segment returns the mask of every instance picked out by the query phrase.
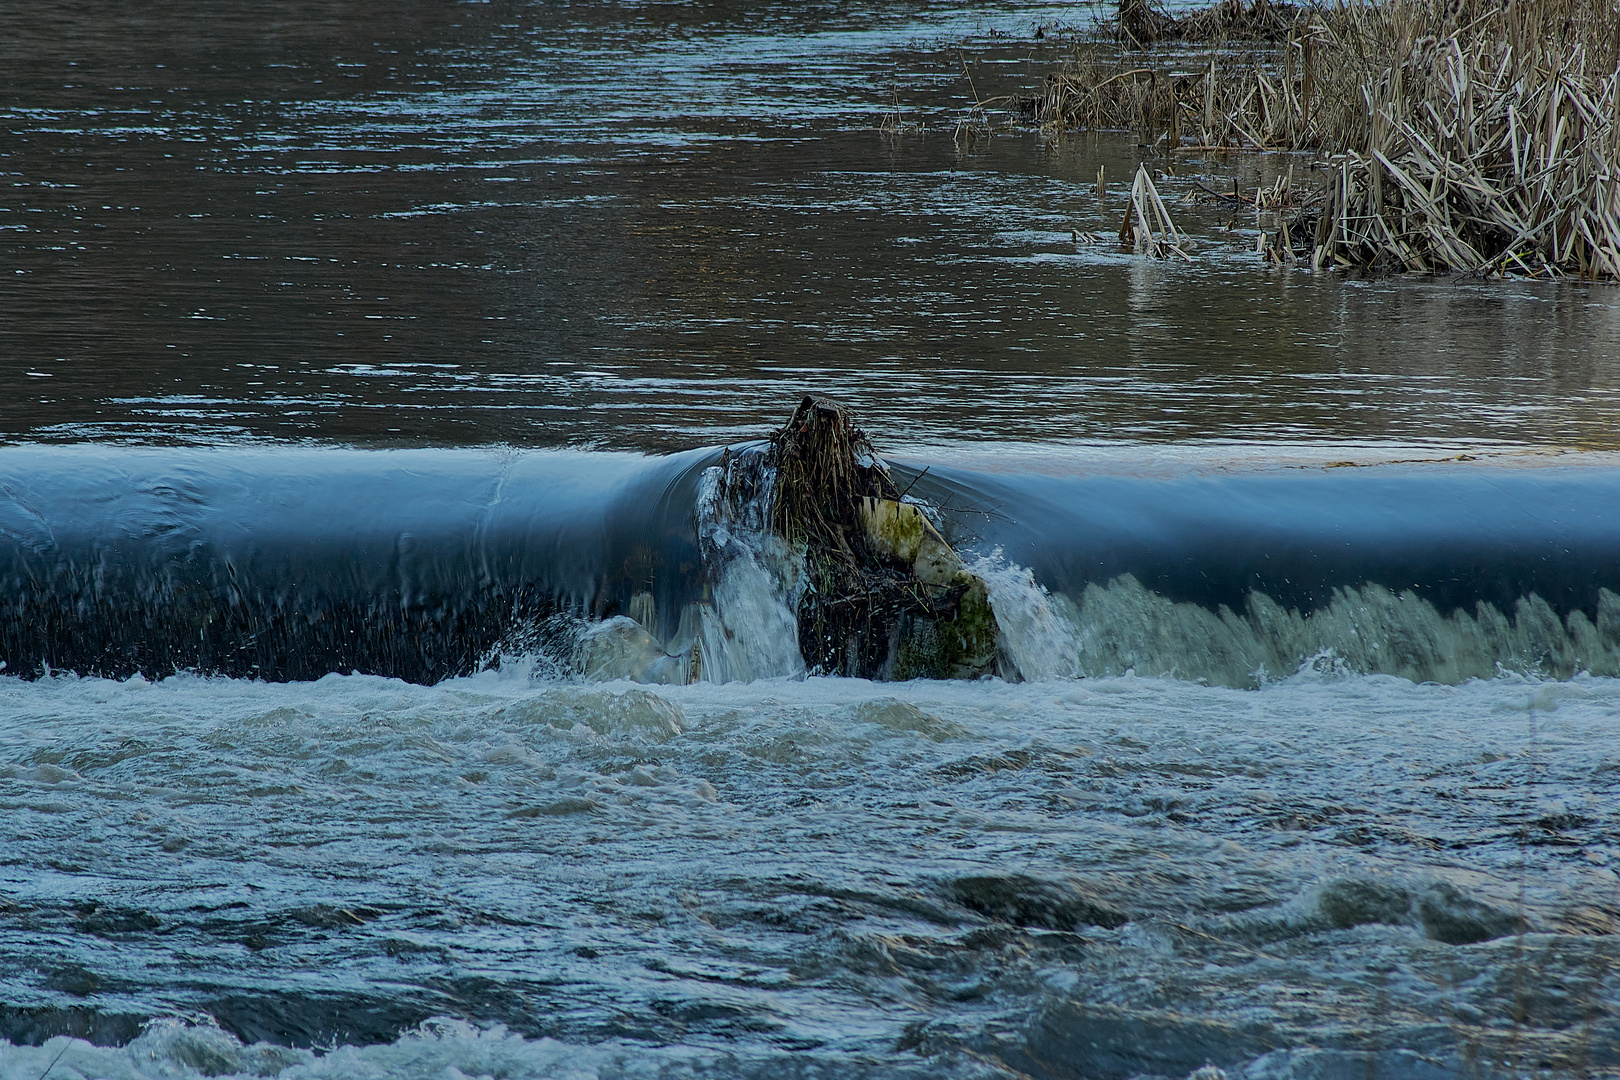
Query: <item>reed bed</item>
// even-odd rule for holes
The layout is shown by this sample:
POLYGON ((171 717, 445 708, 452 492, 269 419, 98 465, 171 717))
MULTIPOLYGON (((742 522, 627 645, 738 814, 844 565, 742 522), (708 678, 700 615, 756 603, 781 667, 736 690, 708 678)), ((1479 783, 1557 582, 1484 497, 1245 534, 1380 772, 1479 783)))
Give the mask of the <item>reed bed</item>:
MULTIPOLYGON (((1131 129, 1165 152, 1308 151, 1328 164, 1313 229, 1296 217, 1287 250, 1313 265, 1620 279, 1620 9, 1615 0, 1465 0, 1443 4, 1409 0, 1350 0, 1331 6, 1289 9, 1288 22, 1263 49, 1222 39, 1147 55, 1091 42, 1069 70, 1049 77, 1041 95, 1025 106, 1030 119, 1053 128, 1131 129)), ((1175 21, 1183 41, 1200 24, 1191 17, 1175 21)), ((1238 0, 1222 0, 1227 24, 1238 0)), ((1268 17, 1274 27, 1283 6, 1274 5, 1268 17)))

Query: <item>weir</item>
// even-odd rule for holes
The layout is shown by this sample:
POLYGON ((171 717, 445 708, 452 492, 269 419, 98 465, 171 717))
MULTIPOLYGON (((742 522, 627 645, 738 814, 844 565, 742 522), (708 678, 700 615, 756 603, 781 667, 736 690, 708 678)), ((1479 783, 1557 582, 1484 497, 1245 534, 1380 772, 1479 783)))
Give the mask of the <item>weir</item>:
POLYGON ((804 580, 822 587, 847 569, 804 569, 803 539, 767 527, 768 502, 738 496, 739 463, 766 464, 767 443, 660 456, 582 452, 21 446, 0 449, 0 655, 4 673, 160 677, 182 671, 292 681, 357 670, 428 684, 525 654, 556 675, 722 681, 823 672, 871 677, 1159 675, 1248 687, 1308 665, 1454 682, 1510 670, 1553 676, 1620 673, 1620 471, 1607 464, 1393 464, 1362 468, 1192 469, 1177 477, 1129 475, 1114 467, 1014 472, 893 460, 858 514, 864 544, 893 533, 865 590, 914 589, 916 602, 860 615, 866 630, 814 637, 830 608, 805 603, 804 580), (987 591, 995 646, 957 664, 911 646, 959 616, 976 580, 987 591), (916 570, 932 524, 919 503, 938 507, 938 549, 962 560, 931 585, 916 570))
POLYGON ((1231 467, 1188 469, 1177 475, 1131 475, 1107 469, 1062 474, 976 471, 933 465, 913 486, 919 496, 968 509, 951 515, 950 537, 959 545, 1002 552, 1005 563, 1026 568, 1043 595, 996 598, 1034 610, 1045 628, 1040 646, 1025 649, 1024 674, 1163 674, 1242 687, 1294 673, 1303 663, 1453 683, 1506 670, 1552 676, 1620 674, 1620 473, 1609 462, 1575 461, 1409 462, 1353 467, 1231 467))
POLYGON ((698 558, 690 521, 697 475, 714 454, 704 450, 657 459, 629 454, 439 450, 251 449, 219 450, 34 446, 0 449, 0 656, 7 672, 30 677, 51 670, 122 678, 137 672, 151 678, 186 671, 275 680, 299 680, 355 670, 426 684, 491 665, 503 649, 545 652, 547 636, 566 630, 568 618, 600 618, 626 608, 637 594, 672 613, 699 587, 698 558))

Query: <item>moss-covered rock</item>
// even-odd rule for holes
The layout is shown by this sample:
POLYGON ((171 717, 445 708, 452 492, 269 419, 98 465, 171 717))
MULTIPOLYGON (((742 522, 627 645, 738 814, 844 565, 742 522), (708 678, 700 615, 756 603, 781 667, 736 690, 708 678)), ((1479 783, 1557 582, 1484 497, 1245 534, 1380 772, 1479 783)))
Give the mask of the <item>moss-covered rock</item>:
POLYGON ((912 678, 966 679, 994 672, 997 664, 997 626, 984 581, 966 569, 961 560, 918 505, 892 500, 863 497, 860 506, 860 519, 868 552, 906 568, 928 604, 927 612, 906 610, 900 617, 887 669, 880 676, 900 680, 912 678))

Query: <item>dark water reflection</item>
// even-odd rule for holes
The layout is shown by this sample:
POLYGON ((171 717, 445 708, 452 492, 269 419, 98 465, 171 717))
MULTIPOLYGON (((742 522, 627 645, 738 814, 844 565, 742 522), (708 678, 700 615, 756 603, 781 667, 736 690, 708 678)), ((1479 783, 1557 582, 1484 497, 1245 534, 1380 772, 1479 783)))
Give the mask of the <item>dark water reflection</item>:
MULTIPOLYGON (((15 439, 283 439, 668 447, 720 440, 779 419, 803 387, 835 392, 858 406, 873 427, 909 441, 1291 439, 1613 445, 1620 372, 1620 315, 1613 292, 1581 286, 1355 281, 1267 271, 1215 211, 1178 211, 1201 242, 1193 264, 1152 264, 1071 240, 1071 231, 1117 231, 1120 187, 1101 208, 1091 190, 1099 163, 1123 180, 1143 152, 1126 136, 1046 143, 1030 132, 1000 132, 963 152, 950 133, 971 98, 961 59, 986 97, 1031 86, 1063 57, 1062 34, 1032 31, 1088 16, 1076 5, 832 4, 523 4, 77 4, 44 18, 33 5, 0 2, 0 433, 15 439), (875 124, 898 98, 908 133, 887 136, 875 124)), ((1275 160, 1184 164, 1166 194, 1269 176, 1275 160)))

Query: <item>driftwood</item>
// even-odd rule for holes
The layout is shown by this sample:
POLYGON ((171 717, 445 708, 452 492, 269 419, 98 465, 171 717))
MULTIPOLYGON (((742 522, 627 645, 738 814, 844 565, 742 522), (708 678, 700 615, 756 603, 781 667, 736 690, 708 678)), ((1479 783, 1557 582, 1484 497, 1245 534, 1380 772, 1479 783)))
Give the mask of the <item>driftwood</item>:
POLYGON ((805 397, 789 420, 765 445, 729 450, 704 474, 696 509, 699 553, 706 573, 703 597, 684 604, 675 633, 666 641, 653 635, 659 621, 651 593, 634 595, 625 613, 590 626, 572 626, 573 668, 585 678, 680 684, 703 678, 724 681, 805 673, 897 680, 917 678, 968 679, 997 674, 1017 679, 1017 669, 1001 656, 998 627, 984 580, 970 572, 940 533, 926 507, 905 497, 870 443, 841 406, 824 398, 805 397))

